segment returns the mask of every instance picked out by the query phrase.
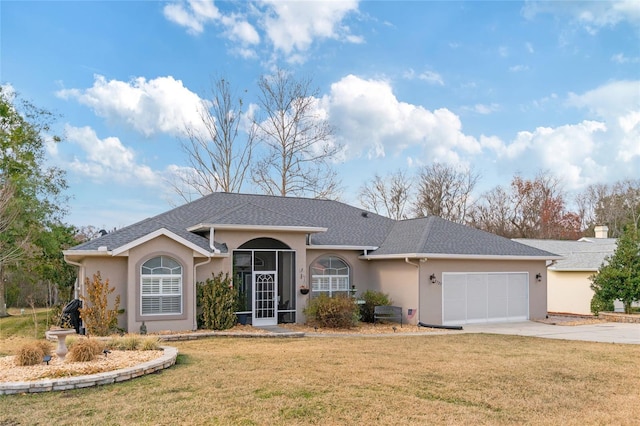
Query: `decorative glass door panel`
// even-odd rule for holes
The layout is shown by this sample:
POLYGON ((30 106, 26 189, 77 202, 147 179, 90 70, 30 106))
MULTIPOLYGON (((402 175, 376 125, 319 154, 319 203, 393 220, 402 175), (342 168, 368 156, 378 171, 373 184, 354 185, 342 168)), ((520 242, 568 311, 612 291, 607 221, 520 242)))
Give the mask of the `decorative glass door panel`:
POLYGON ((253 271, 254 295, 254 304, 252 324, 255 326, 277 325, 277 282, 276 271, 253 271))

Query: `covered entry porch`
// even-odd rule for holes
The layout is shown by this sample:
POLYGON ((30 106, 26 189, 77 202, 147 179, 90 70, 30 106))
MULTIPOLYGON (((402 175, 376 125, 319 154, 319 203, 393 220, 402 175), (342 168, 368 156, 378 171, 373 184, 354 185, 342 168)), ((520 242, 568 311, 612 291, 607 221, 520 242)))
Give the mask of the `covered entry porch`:
POLYGON ((234 284, 238 289, 238 297, 237 314, 241 322, 245 321, 255 326, 265 326, 296 322, 295 264, 295 251, 281 241, 270 238, 258 238, 242 244, 238 249, 233 251, 233 272, 234 284))

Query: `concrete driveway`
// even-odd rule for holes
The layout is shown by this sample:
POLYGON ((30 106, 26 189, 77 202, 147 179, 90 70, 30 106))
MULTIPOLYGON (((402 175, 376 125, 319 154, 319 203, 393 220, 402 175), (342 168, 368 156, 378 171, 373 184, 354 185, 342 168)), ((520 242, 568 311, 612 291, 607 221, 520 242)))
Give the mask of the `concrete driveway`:
POLYGON ((554 325, 528 321, 524 322, 489 324, 477 324, 465 325, 463 328, 464 332, 473 333, 506 334, 512 335, 529 336, 554 339, 576 340, 624 344, 640 344, 640 324, 614 323, 615 322, 594 324, 570 326, 554 325))

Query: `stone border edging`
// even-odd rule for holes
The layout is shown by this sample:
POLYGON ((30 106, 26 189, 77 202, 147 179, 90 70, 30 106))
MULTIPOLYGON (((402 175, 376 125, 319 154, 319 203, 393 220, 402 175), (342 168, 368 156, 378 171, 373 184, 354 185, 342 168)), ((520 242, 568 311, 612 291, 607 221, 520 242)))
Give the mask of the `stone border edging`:
POLYGON ((162 341, 178 341, 195 340, 203 338, 216 337, 252 338, 297 338, 306 336, 304 332, 298 332, 276 333, 271 332, 267 333, 242 333, 218 331, 214 331, 210 332, 183 333, 162 335, 153 335, 162 341))
POLYGON ((598 317, 605 320, 609 322, 630 323, 640 323, 640 315, 634 314, 630 314, 607 312, 599 312, 598 317))
POLYGON ((36 381, 8 382, 0 383, 0 395, 5 395, 21 393, 35 393, 53 391, 60 391, 84 388, 108 384, 117 383, 129 380, 168 368, 175 364, 178 353, 178 349, 170 346, 162 346, 164 353, 158 358, 133 366, 111 371, 88 375, 67 377, 65 378, 45 379, 36 381))

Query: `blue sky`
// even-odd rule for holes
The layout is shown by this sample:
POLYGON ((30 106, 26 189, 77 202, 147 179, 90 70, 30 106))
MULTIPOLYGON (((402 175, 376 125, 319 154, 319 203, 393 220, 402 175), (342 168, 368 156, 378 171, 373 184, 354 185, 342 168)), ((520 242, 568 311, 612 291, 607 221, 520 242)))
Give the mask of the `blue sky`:
POLYGON ((318 103, 336 129, 335 139, 345 147, 336 168, 343 182, 342 201, 357 205, 358 188, 376 173, 382 175, 401 169, 413 174, 420 166, 436 162, 472 168, 481 175, 478 193, 508 183, 516 172, 529 179, 544 169, 558 177, 569 195, 593 183, 607 183, 640 176, 640 2, 509 2, 269 1, 137 1, 0 1, 0 83, 19 93, 21 97, 61 115, 56 131, 66 137, 64 143, 48 146, 48 161, 67 170, 71 198, 68 222, 77 226, 121 227, 169 209, 175 197, 166 181, 188 164, 179 144, 187 124, 197 125, 197 105, 210 87, 211 76, 225 75, 249 104, 256 99, 258 77, 280 66, 300 77, 310 76, 319 90, 318 103))

